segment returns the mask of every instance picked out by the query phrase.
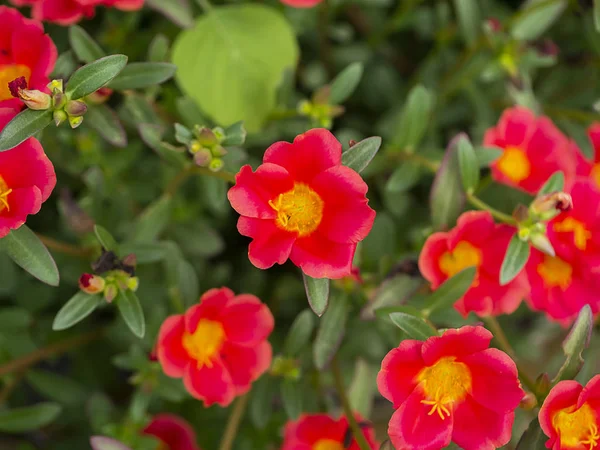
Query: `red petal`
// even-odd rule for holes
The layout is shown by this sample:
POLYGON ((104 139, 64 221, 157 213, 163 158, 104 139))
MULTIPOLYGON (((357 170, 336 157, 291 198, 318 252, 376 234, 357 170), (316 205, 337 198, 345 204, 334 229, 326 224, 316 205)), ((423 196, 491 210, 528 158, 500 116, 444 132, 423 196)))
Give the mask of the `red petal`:
POLYGON ((253 239, 249 246, 248 256, 253 265, 261 269, 267 269, 271 267, 276 263, 280 264, 284 264, 290 256, 294 242, 296 241, 296 235, 281 229, 277 227, 274 221, 270 219, 258 219, 241 216, 238 221, 238 231, 245 236, 252 237, 253 239))
POLYGON ((200 320, 201 319, 205 319, 217 321, 221 320, 223 313, 230 300, 234 299, 234 293, 228 288, 223 287, 219 289, 213 288, 203 294, 199 305, 195 305, 188 309, 185 314, 185 325, 186 329, 189 333, 193 333, 196 329, 200 320))
POLYGON ((183 347, 182 342, 184 331, 184 315, 175 315, 167 318, 161 326, 158 337, 157 350, 157 357, 162 367, 165 374, 171 377, 178 378, 182 377, 186 368, 190 362, 190 358, 187 352, 183 347))
POLYGON ((274 326, 274 318, 269 308, 256 297, 248 294, 242 294, 229 301, 222 315, 222 321, 228 341, 239 345, 248 346, 254 346, 265 340, 272 333, 274 326))
POLYGON ((418 263, 420 271, 424 278, 430 282, 432 289, 435 289, 447 279, 447 275, 442 272, 439 267, 439 261, 442 255, 448 251, 448 233, 442 232, 436 232, 427 239, 420 254, 418 263))
POLYGON ((558 411, 565 408, 576 405, 583 388, 578 382, 571 380, 565 380, 558 383, 554 386, 546 398, 538 414, 540 425, 545 434, 551 438, 548 442, 553 442, 557 438, 557 433, 553 426, 552 421, 553 415, 558 411))
POLYGON ((252 347, 243 347, 229 344, 225 345, 222 351, 221 357, 231 376, 232 381, 236 388, 236 395, 241 395, 247 392, 251 388, 251 383, 255 381, 269 369, 272 359, 272 350, 271 346, 268 342, 264 341, 252 347))
POLYGON ((336 441, 342 442, 347 429, 342 423, 325 414, 315 414, 311 415, 304 415, 300 417, 294 430, 296 439, 301 442, 311 445, 322 439, 330 439, 336 441))
POLYGON ((338 279, 351 274, 352 262, 356 248, 356 244, 342 244, 331 241, 324 237, 317 231, 306 237, 297 239, 291 251, 290 258, 294 264, 301 268, 306 275, 316 278, 323 278, 338 279))
POLYGON ((188 392, 194 397, 200 400, 203 400, 206 407, 216 403, 224 407, 228 406, 234 399, 236 392, 234 385, 229 372, 220 359, 213 359, 211 367, 204 366, 200 368, 195 364, 189 364, 185 372, 183 382, 188 392))
POLYGON ((196 442, 196 437, 195 432, 190 424, 180 417, 172 414, 160 414, 153 417, 152 421, 144 428, 143 433, 147 435, 151 435, 156 437, 168 446, 168 450, 200 450, 196 442))
POLYGON ((592 404, 596 409, 600 409, 600 375, 596 375, 591 379, 583 389, 579 397, 577 405, 578 408, 582 406, 584 403, 589 402, 591 406, 592 404))
POLYGON ((498 132, 504 139, 506 146, 521 146, 526 142, 533 131, 536 123, 536 116, 529 110, 522 107, 516 107, 505 110, 498 124, 498 132))
POLYGON ((426 365, 432 365, 444 356, 452 356, 461 358, 473 353, 479 352, 488 348, 493 336, 489 331, 480 326, 464 326, 458 329, 450 329, 444 332, 442 336, 435 336, 428 339, 424 342, 422 349, 422 356, 426 365))
POLYGON ((510 441, 512 427, 514 420, 514 412, 504 413, 498 413, 493 410, 487 409, 468 397, 461 404, 456 407, 454 414, 454 427, 452 436, 452 440, 464 450, 494 450, 503 446, 510 441))
POLYGON ((400 343, 399 347, 390 351, 382 361, 381 369, 377 378, 377 383, 379 391, 383 396, 394 404, 394 408, 399 408, 402 404, 414 390, 417 384, 415 379, 418 374, 425 366, 421 354, 423 342, 415 340, 405 340, 400 343))

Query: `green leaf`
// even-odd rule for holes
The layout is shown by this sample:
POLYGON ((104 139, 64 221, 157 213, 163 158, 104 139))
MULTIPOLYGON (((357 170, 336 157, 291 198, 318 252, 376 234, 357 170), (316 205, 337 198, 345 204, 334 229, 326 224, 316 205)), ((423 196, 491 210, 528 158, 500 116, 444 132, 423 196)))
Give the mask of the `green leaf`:
POLYGON ((503 149, 496 147, 477 147, 475 151, 478 163, 480 168, 488 167, 494 162, 501 157, 503 153, 503 149))
POLYGON ((546 446, 545 444, 548 440, 548 438, 543 431, 540 426, 538 418, 534 418, 530 423, 528 427, 522 436, 517 445, 516 450, 546 450, 546 446))
POLYGON ((326 278, 313 278, 303 274, 303 279, 305 290, 310 307, 320 318, 327 308, 329 299, 329 292, 330 280, 326 278))
POLYGON ((358 86, 362 77, 364 68, 362 63, 358 62, 354 62, 348 66, 339 74, 336 77, 332 82, 330 88, 330 92, 329 103, 333 105, 342 103, 351 96, 358 86))
POLYGON ((175 140, 179 143, 183 144, 187 146, 191 145, 193 138, 194 140, 194 135, 190 129, 179 123, 174 123, 175 135, 175 140))
POLYGON ((561 171, 557 171, 545 182, 538 192, 537 197, 555 192, 559 192, 564 190, 565 180, 564 173, 561 171))
POLYGON ((391 314, 390 313, 390 318, 394 324, 407 334, 409 338, 420 340, 425 340, 430 337, 438 335, 437 331, 420 317, 403 312, 396 312, 391 314))
POLYGON ((301 384, 295 380, 286 380, 281 383, 281 397, 285 412, 290 419, 295 420, 299 417, 303 409, 303 393, 301 384))
POLYGON ((82 404, 86 401, 87 393, 85 389, 78 383, 72 379, 47 370, 28 370, 26 374, 26 378, 28 382, 32 387, 46 398, 68 405, 75 405, 82 404))
POLYGON ((165 62, 139 62, 127 64, 123 70, 108 84, 111 89, 118 90, 140 89, 160 84, 172 78, 178 68, 173 64, 165 62))
POLYGON ((191 28, 194 24, 194 16, 187 1, 175 0, 146 0, 146 5, 162 14, 174 23, 182 28, 191 28))
POLYGON ((367 167, 380 149, 382 141, 381 137, 376 136, 364 139, 351 147, 342 154, 342 164, 354 170, 359 173, 367 167))
POLYGON ((480 176, 478 160, 470 140, 465 136, 461 136, 461 137, 457 144, 459 165, 461 176, 463 186, 466 192, 472 193, 478 185, 480 176))
POLYGON ((0 412, 0 431, 8 433, 20 433, 37 430, 49 424, 55 420, 60 413, 62 409, 59 404, 47 402, 45 403, 40 403, 34 406, 18 408, 10 410, 5 410, 0 412))
POLYGON ((130 239, 134 242, 148 242, 156 240, 164 230, 168 224, 171 216, 172 208, 172 196, 164 195, 147 207, 139 217, 130 234, 130 239))
POLYGON ((138 298, 135 293, 129 290, 121 290, 115 300, 122 317, 134 335, 140 338, 143 338, 145 334, 145 320, 143 311, 138 298))
POLYGON ((417 147, 424 135, 429 123, 435 101, 435 95, 422 85, 416 85, 409 93, 400 121, 397 132, 392 140, 392 144, 398 151, 413 152, 417 147))
POLYGON ((0 132, 0 152, 8 150, 15 147, 30 137, 47 127, 53 120, 53 116, 52 111, 48 110, 44 111, 38 111, 29 109, 25 109, 11 120, 0 132))
POLYGON ((355 365, 354 377, 350 386, 348 394, 350 404, 353 411, 357 411, 364 417, 370 417, 374 398, 377 388, 376 380, 378 371, 374 366, 361 359, 357 359, 355 365))
POLYGON ((596 30, 596 31, 600 32, 600 0, 594 0, 594 5, 593 3, 594 11, 594 23, 596 30))
POLYGON ((144 243, 134 242, 130 243, 125 243, 120 246, 122 255, 135 254, 137 263, 138 265, 155 263, 164 260, 166 253, 163 243, 159 242, 144 243))
POLYGON ((70 74, 74 72, 78 68, 79 64, 72 49, 64 52, 59 55, 52 73, 49 79, 67 79, 70 74))
POLYGON ((231 125, 225 129, 225 139, 222 143, 223 146, 239 146, 244 144, 246 139, 247 133, 242 120, 231 125))
POLYGON ((107 55, 103 50, 84 29, 77 25, 74 25, 69 28, 69 42, 72 49, 79 60, 85 63, 90 63, 107 55))
POLYGON ((396 168, 388 180, 386 185, 386 189, 391 192, 398 193, 407 191, 417 184, 421 175, 421 168, 418 163, 411 161, 404 161, 396 168))
POLYGON ((119 441, 115 439, 109 437, 101 436, 92 436, 90 439, 90 443, 92 450, 132 450, 131 448, 119 441))
POLYGON ((540 37, 561 15, 568 5, 568 0, 556 0, 552 1, 546 0, 531 0, 524 3, 522 10, 518 13, 511 29, 511 33, 514 38, 518 40, 534 40, 540 37))
POLYGON ((170 43, 168 38, 163 34, 157 34, 152 40, 149 46, 148 53, 148 60, 152 62, 164 62, 168 60, 169 46, 170 43))
POLYGON ((127 135, 123 126, 116 113, 108 106, 104 104, 98 105, 88 105, 88 109, 85 118, 85 123, 92 127, 95 130, 109 143, 117 147, 125 147, 127 144, 127 135))
POLYGON ((467 267, 447 280, 426 299, 427 308, 422 313, 428 316, 434 311, 448 308, 454 305, 454 303, 462 297, 472 285, 477 272, 477 267, 467 267))
POLYGON ((71 299, 64 304, 55 317, 52 327, 54 331, 64 330, 78 323, 90 315, 101 303, 103 299, 103 295, 93 295, 80 291, 74 295, 71 299))
POLYGON ((589 346, 592 330, 594 323, 593 314, 589 305, 585 305, 579 312, 578 316, 571 329, 568 335, 563 342, 562 346, 566 359, 552 383, 555 384, 562 380, 569 380, 574 378, 579 373, 584 362, 582 355, 583 350, 589 346))
POLYGON ((13 230, 4 238, 0 239, 0 250, 6 253, 14 262, 40 281, 52 286, 58 286, 60 279, 58 269, 54 260, 48 250, 36 235, 27 226, 23 225, 18 230, 13 230))
POLYGON ((298 58, 298 48, 294 31, 280 12, 273 8, 257 4, 245 4, 211 8, 211 12, 200 17, 193 29, 182 32, 174 44, 172 60, 178 67, 176 77, 183 91, 195 100, 199 107, 215 121, 220 124, 228 124, 243 120, 247 129, 251 132, 258 131, 275 107, 277 90, 285 70, 296 66, 298 58))
POLYGON ((511 239, 502 263, 500 274, 500 284, 503 286, 512 281, 521 271, 523 269, 529 258, 530 252, 530 247, 529 243, 520 239, 516 232, 511 239))
POLYGON ((469 47, 473 47, 481 30, 481 17, 478 0, 454 0, 454 4, 457 16, 459 27, 464 40, 468 45, 469 47))
POLYGON ((273 400, 278 390, 278 386, 270 376, 263 376, 258 381, 253 384, 249 406, 250 419, 257 429, 263 430, 269 422, 274 409, 273 406, 273 400))
POLYGON ((345 328, 350 308, 349 307, 348 300, 345 295, 339 295, 332 298, 331 303, 328 309, 321 319, 315 340, 313 350, 314 361, 317 369, 322 370, 327 366, 334 356, 342 342, 345 332, 345 328))
POLYGON ((307 309, 298 314, 290 328, 285 341, 284 348, 284 353, 288 356, 296 356, 309 344, 315 324, 314 314, 308 309, 307 309))
POLYGON ((79 99, 94 92, 107 84, 121 72, 127 63, 127 56, 118 54, 104 57, 86 65, 77 70, 70 78, 66 86, 66 94, 72 99, 79 99))
POLYGON ((94 232, 97 239, 103 248, 108 251, 112 251, 118 254, 119 252, 119 246, 117 242, 110 232, 103 227, 99 225, 94 225, 94 232))
POLYGON ((374 293, 371 301, 366 305, 361 313, 361 318, 366 319, 373 319, 376 311, 382 308, 393 306, 397 306, 408 300, 423 282, 418 278, 404 274, 400 274, 390 279, 384 281, 374 293))

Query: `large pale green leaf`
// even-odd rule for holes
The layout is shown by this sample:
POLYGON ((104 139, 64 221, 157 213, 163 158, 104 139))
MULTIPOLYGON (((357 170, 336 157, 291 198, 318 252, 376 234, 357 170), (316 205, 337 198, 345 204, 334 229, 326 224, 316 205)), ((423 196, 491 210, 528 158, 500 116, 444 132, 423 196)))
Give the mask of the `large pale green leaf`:
POLYGON ((512 26, 511 33, 514 38, 521 40, 534 40, 541 36, 560 16, 567 6, 568 0, 530 0, 523 3, 523 6, 512 26))
POLYGON ((294 33, 284 17, 274 9, 263 5, 248 4, 215 8, 200 18, 193 29, 181 33, 174 46, 172 60, 178 67, 177 80, 185 93, 194 99, 202 110, 221 125, 243 120, 250 132, 259 130, 267 116, 275 108, 277 88, 282 79, 285 69, 297 65, 298 49, 294 33))
POLYGON ((15 117, 4 127, 0 133, 0 152, 11 149, 24 141, 38 132, 42 130, 52 122, 52 112, 48 110, 36 110, 26 109, 15 117))

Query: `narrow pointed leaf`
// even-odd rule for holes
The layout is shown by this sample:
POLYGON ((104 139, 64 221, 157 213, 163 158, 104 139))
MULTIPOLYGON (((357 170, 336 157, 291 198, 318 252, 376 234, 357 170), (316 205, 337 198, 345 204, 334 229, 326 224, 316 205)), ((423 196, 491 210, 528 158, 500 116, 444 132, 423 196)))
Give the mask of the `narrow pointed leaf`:
POLYGON ((364 139, 353 146, 343 153, 342 158, 342 164, 354 170, 359 173, 367 167, 380 149, 382 141, 381 137, 376 136, 364 139))
POLYGON ((423 320, 422 318, 403 312, 398 312, 390 314, 391 321, 407 334, 410 338, 420 340, 425 340, 430 337, 437 335, 437 331, 423 320))
POLYGON ((447 280, 437 289, 430 295, 426 301, 427 306, 426 310, 428 315, 437 310, 441 310, 453 306, 455 302, 461 298, 473 284, 477 271, 476 267, 469 267, 464 269, 452 277, 447 280))
POLYGON ((466 136, 462 136, 458 143, 458 157, 463 187, 466 192, 473 192, 479 181, 480 174, 478 160, 472 145, 468 138, 466 136))
POLYGON ((110 251, 117 253, 119 252, 119 248, 118 244, 115 239, 108 230, 103 227, 99 225, 94 225, 94 232, 99 242, 105 250, 110 251))
POLYGON ((172 78, 175 73, 177 68, 174 64, 163 62, 141 62, 137 63, 129 63, 109 84, 110 88, 116 90, 141 89, 160 84, 172 78))
POLYGON ((11 120, 0 132, 0 152, 8 150, 15 147, 30 137, 42 130, 52 122, 52 111, 38 111, 29 109, 25 109, 11 120))
POLYGON ((564 190, 565 180, 564 173, 561 171, 557 171, 545 182, 538 192, 537 196, 539 197, 543 195, 548 194, 555 192, 559 192, 564 190))
POLYGON ((329 292, 330 280, 325 278, 313 278, 303 274, 303 280, 308 301, 311 308, 320 318, 327 308, 329 298, 329 292))
POLYGON ((66 93, 73 99, 79 99, 94 92, 107 84, 121 72, 127 63, 127 56, 118 54, 104 57, 86 65, 77 70, 70 78, 66 87, 66 93))
POLYGON ((350 97, 358 86, 362 77, 363 71, 363 63, 355 62, 346 67, 331 83, 330 92, 329 103, 333 105, 342 103, 350 97))
POLYGON ((95 295, 88 294, 80 291, 73 296, 68 302, 64 304, 57 314, 52 325, 52 329, 56 331, 67 329, 83 320, 91 314, 100 304, 103 300, 103 296, 99 294, 95 295))
POLYGON ((564 363, 553 382, 556 383, 562 380, 569 380, 574 378, 579 372, 584 362, 582 357, 582 353, 589 345, 593 324, 593 315, 589 305, 585 305, 580 311, 577 318, 562 345, 566 358, 564 363))
POLYGON ((284 351, 287 356, 296 356, 309 344, 315 324, 314 314, 307 308, 298 315, 290 328, 284 344, 284 351))
POLYGON ((127 136, 124 128, 117 114, 108 106, 104 104, 100 105, 89 105, 85 118, 85 123, 93 128, 109 143, 117 147, 125 147, 127 144, 127 136))
POLYGON ((516 450, 546 450, 546 445, 544 444, 548 441, 548 437, 544 433, 540 426, 539 421, 536 417, 531 422, 519 441, 517 445, 516 450))
POLYGON ((135 335, 140 338, 143 338, 145 334, 145 320, 143 311, 138 298, 134 292, 128 290, 124 291, 120 291, 115 301, 122 316, 127 325, 133 333, 135 335))
POLYGON ((297 419, 302 411, 303 397, 302 386, 297 380, 286 380, 281 383, 281 397, 284 409, 288 417, 293 420, 297 419))
POLYGON ((530 247, 529 243, 524 241, 519 238, 518 233, 515 233, 510 241, 502 263, 500 274, 500 284, 505 285, 514 279, 521 271, 523 269, 529 258, 530 252, 530 247))
POLYGON ((79 60, 85 63, 90 63, 107 55, 102 49, 84 29, 77 25, 74 25, 69 28, 69 42, 72 49, 79 60))
POLYGON ((8 433, 20 433, 29 431, 38 430, 54 421, 60 413, 62 408, 58 404, 48 402, 38 404, 33 406, 11 409, 0 412, 0 431, 8 433))

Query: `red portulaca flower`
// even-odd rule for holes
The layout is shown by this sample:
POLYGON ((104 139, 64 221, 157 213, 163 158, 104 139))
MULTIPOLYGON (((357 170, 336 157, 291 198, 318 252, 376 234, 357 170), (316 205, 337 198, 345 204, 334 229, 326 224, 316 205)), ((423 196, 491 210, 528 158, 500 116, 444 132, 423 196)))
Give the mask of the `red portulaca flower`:
MULTIPOLYGON (((48 199, 56 184, 56 177, 53 165, 45 154, 41 145, 35 138, 30 138, 11 150, 0 152, 0 238, 4 237, 12 230, 17 229, 25 223, 28 215, 37 214, 41 208, 42 203, 48 199)), ((15 116, 15 110, 8 108, 0 108, 0 130, 15 116)))
POLYGON ((144 5, 144 0, 10 0, 15 6, 32 6, 32 17, 37 20, 51 22, 66 26, 79 22, 83 18, 90 18, 94 16, 96 6, 114 7, 126 11, 138 10, 144 5))
MULTIPOLYGON (((282 450, 360 450, 359 446, 356 441, 352 437, 347 418, 344 416, 337 420, 326 414, 315 414, 311 415, 303 415, 296 421, 291 421, 286 424, 284 435, 284 439, 282 450)), ((375 441, 374 431, 370 428, 357 413, 355 416, 360 425, 364 435, 372 450, 379 449, 379 444, 375 441)))
POLYGON ((322 2, 324 0, 281 0, 282 3, 292 7, 299 8, 308 8, 313 7, 322 2))
POLYGON ((438 232, 431 235, 425 243, 419 259, 419 267, 422 274, 431 284, 432 289, 436 289, 449 278, 468 267, 474 266, 478 269, 473 284, 463 297, 456 302, 455 307, 464 317, 471 311, 484 316, 512 313, 518 307, 528 290, 528 285, 525 273, 521 273, 507 285, 501 286, 499 282, 500 268, 510 240, 515 231, 511 226, 495 224, 491 215, 487 212, 467 212, 459 217, 456 227, 448 232, 438 232))
POLYGON ((516 107, 505 110, 497 126, 486 131, 484 138, 484 145, 500 147, 503 151, 502 156, 491 165, 492 175, 496 181, 519 188, 532 194, 536 193, 553 173, 560 171, 564 172, 567 185, 571 183, 575 173, 575 156, 569 141, 547 117, 537 117, 530 111, 522 107, 516 107))
POLYGON ((46 86, 49 81, 49 76, 53 69, 57 58, 57 49, 50 37, 45 33, 41 23, 24 17, 15 9, 0 5, 0 21, 2 28, 0 35, 0 107, 19 107, 23 104, 19 99, 14 98, 9 88, 9 83, 18 78, 25 77, 27 88, 47 92, 46 86))
POLYGON ((267 149, 262 163, 254 173, 249 165, 242 167, 236 178, 236 184, 227 194, 232 206, 241 216, 238 222, 238 230, 242 235, 254 238, 249 247, 249 259, 257 268, 268 269, 276 263, 283 264, 288 258, 307 275, 318 278, 341 278, 351 273, 351 265, 357 244, 367 236, 373 224, 375 213, 368 205, 366 195, 368 187, 357 172, 341 164, 342 146, 327 129, 314 129, 296 137, 293 143, 277 142, 267 149))
POLYGON ((561 381, 553 387, 543 404, 539 413, 539 420, 542 430, 550 438, 546 443, 546 447, 553 450, 594 450, 600 446, 600 375, 595 375, 584 388, 578 382, 571 380, 561 381))
POLYGON ((197 399, 203 400, 206 406, 216 403, 225 407, 237 396, 246 393, 254 381, 269 368, 272 357, 272 349, 267 339, 274 327, 274 320, 269 308, 253 295, 245 294, 236 296, 229 288, 208 290, 200 299, 200 304, 192 306, 185 314, 170 316, 165 320, 160 329, 157 346, 157 357, 166 375, 175 378, 182 378, 187 391, 197 399))
POLYGON ((144 434, 154 436, 160 440, 163 447, 159 446, 160 450, 201 450, 197 444, 196 435, 194 430, 189 423, 176 415, 168 414, 162 414, 154 417, 150 423, 146 427, 143 431, 144 434))
POLYGON ((396 410, 389 423, 388 434, 396 449, 436 450, 446 447, 452 441, 465 450, 496 449, 510 442, 514 413, 524 395, 519 382, 515 363, 502 351, 488 347, 493 335, 482 326, 465 326, 458 329, 447 330, 443 335, 429 338, 425 341, 405 340, 385 357, 377 381, 380 393, 394 404, 396 410))

